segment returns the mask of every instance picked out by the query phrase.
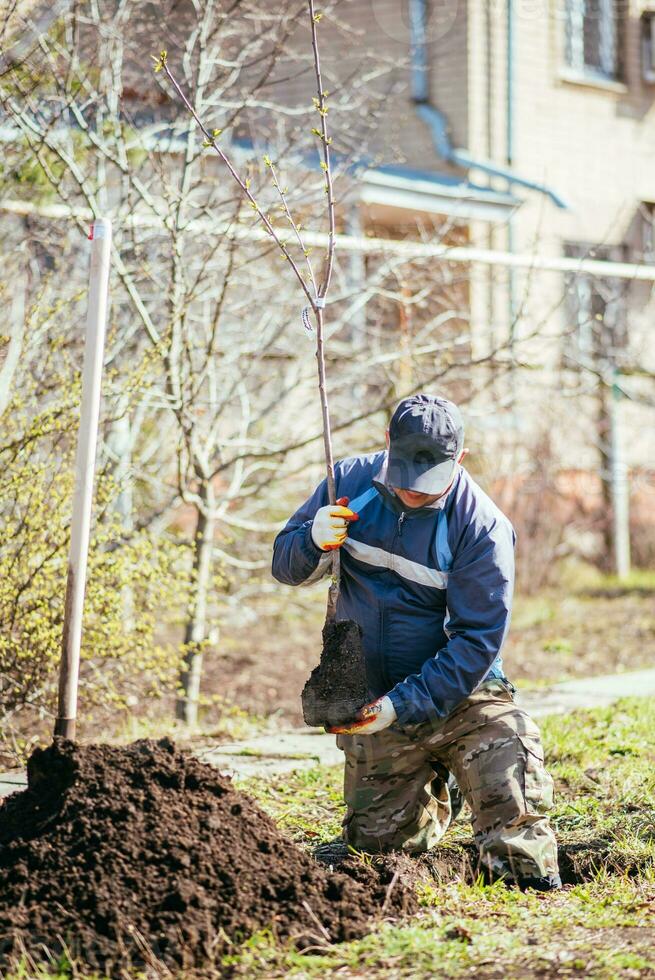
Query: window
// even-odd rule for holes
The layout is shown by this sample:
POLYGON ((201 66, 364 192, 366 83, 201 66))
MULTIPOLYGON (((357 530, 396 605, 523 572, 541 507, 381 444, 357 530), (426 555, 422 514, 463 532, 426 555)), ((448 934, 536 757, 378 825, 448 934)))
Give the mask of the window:
POLYGON ((640 226, 641 232, 640 238, 641 254, 643 261, 651 263, 655 262, 655 204, 651 202, 642 202, 639 209, 640 226))
POLYGON ((617 80, 620 76, 620 60, 621 12, 626 0, 565 0, 565 56, 567 66, 579 74, 605 80, 617 80))
POLYGON ((655 13, 644 13, 641 20, 642 36, 642 75, 645 81, 651 83, 655 83, 655 13))
MULTIPOLYGON (((567 365, 577 367, 597 365, 600 359, 615 360, 617 352, 627 346, 626 288, 624 280, 598 277, 583 272, 568 274, 566 278, 567 314, 568 322, 564 354, 567 365)), ((564 252, 568 257, 596 259, 603 261, 622 261, 624 257, 622 246, 601 246, 595 247, 576 243, 567 245, 564 252)))

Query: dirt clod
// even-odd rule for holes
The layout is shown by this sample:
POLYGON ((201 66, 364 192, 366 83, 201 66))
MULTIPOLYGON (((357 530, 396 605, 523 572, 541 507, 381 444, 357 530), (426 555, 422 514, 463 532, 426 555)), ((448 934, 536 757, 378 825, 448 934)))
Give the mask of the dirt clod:
POLYGON ((9 798, 0 808, 0 971, 24 947, 39 958, 44 946, 56 957, 66 947, 88 965, 113 975, 127 965, 145 964, 153 956, 173 967, 200 966, 259 929, 269 928, 281 939, 291 937, 301 945, 347 940, 363 935, 386 901, 384 915, 414 911, 415 901, 409 887, 396 886, 388 897, 386 883, 374 870, 359 869, 357 878, 328 870, 283 835, 249 797, 236 790, 229 778, 177 749, 170 740, 138 741, 123 749, 101 745, 81 746, 58 738, 53 746, 33 753, 28 766, 28 789, 9 798))
POLYGON ((323 648, 319 665, 312 672, 302 691, 303 717, 307 725, 327 727, 344 724, 353 721, 358 710, 370 700, 367 687, 365 662, 361 639, 361 628, 353 621, 326 622, 323 628, 323 648))

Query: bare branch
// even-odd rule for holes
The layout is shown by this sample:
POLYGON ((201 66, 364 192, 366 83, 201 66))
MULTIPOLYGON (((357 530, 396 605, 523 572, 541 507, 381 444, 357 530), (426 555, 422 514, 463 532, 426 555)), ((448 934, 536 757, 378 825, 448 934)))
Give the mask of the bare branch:
POLYGON ((210 146, 214 150, 225 165, 267 230, 290 265, 295 275, 311 305, 315 309, 315 297, 311 294, 293 257, 280 237, 265 212, 261 209, 249 188, 248 181, 241 177, 229 158, 216 141, 220 134, 219 130, 209 131, 200 118, 175 77, 170 70, 167 61, 166 52, 162 52, 157 67, 160 65, 187 109, 191 114, 205 137, 205 145, 210 146))

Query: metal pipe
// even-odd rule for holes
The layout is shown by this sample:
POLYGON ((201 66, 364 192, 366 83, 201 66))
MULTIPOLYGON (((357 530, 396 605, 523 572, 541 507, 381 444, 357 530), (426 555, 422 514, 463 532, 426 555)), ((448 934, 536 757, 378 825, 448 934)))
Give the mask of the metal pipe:
POLYGON ((411 76, 411 85, 412 97, 419 115, 428 124, 438 155, 448 162, 469 169, 477 169, 490 176, 500 177, 508 181, 510 185, 520 186, 546 195, 558 208, 568 209, 568 204, 551 188, 542 183, 530 180, 520 176, 511 169, 473 156, 466 150, 453 147, 448 131, 448 125, 445 115, 431 103, 429 96, 429 82, 426 34, 427 14, 427 0, 410 0, 410 49, 412 61, 411 76))
POLYGON ((514 161, 514 7, 513 0, 507 0, 506 15, 506 115, 506 163, 511 167, 514 161))
MULTIPOLYGON (((506 13, 506 162, 509 167, 513 166, 514 156, 514 9, 513 0, 507 0, 506 13)), ((510 352, 513 354, 515 335, 515 324, 517 312, 516 295, 516 279, 514 270, 511 266, 508 270, 508 311, 510 352)), ((513 216, 509 214, 507 224, 507 246, 508 252, 513 253, 515 249, 514 228, 513 216)))
POLYGON ((429 87, 429 74, 426 43, 427 13, 425 2, 416 2, 410 0, 409 8, 411 89, 413 98, 416 103, 428 103, 430 98, 429 87))
MULTIPOLYGON (((487 1, 484 5, 485 15, 485 36, 486 44, 485 48, 486 94, 486 155, 490 160, 494 153, 494 127, 493 123, 495 82, 493 69, 495 63, 494 54, 495 46, 492 28, 492 18, 491 3, 487 1)), ((487 328, 489 332, 492 348, 497 342, 495 323, 495 275, 493 266, 487 266, 487 328)), ((495 225, 494 221, 488 221, 486 228, 486 247, 491 250, 495 247, 495 225)))
MULTIPOLYGON (((561 256, 550 257, 534 252, 511 254, 505 251, 466 246, 449 246, 440 242, 420 242, 341 234, 337 232, 335 240, 339 253, 356 251, 364 254, 393 255, 408 260, 423 258, 441 258, 449 262, 538 270, 556 273, 568 272, 574 274, 648 282, 655 282, 655 264, 638 261, 630 262, 618 262, 561 256)), ((270 236, 264 228, 253 226, 249 227, 205 219, 192 219, 186 227, 190 233, 246 241, 260 241, 270 243, 270 236)), ((83 208, 75 209, 63 204, 37 204, 27 201, 0 199, 0 210, 16 214, 35 214, 55 220, 80 219, 86 221, 94 219, 91 210, 83 208)), ((150 212, 132 212, 116 225, 126 229, 145 227, 159 230, 164 234, 168 233, 163 220, 150 212)), ((326 246, 328 234, 309 230, 303 233, 306 244, 312 246, 326 246)))

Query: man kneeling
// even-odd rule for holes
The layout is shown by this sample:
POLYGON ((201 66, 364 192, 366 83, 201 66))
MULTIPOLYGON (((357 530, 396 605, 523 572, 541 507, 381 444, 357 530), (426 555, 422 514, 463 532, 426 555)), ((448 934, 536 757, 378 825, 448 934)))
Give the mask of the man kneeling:
POLYGON ((334 730, 346 757, 344 839, 355 848, 370 851, 397 849, 415 853, 431 848, 443 836, 453 817, 454 779, 470 806, 481 869, 487 878, 544 890, 560 887, 556 841, 545 812, 552 806, 552 779, 545 770, 539 728, 513 700, 514 689, 504 675, 500 651, 509 626, 514 582, 514 532, 509 521, 464 469, 464 427, 458 407, 443 398, 423 393, 400 402, 391 420, 384 452, 341 460, 334 469, 339 505, 329 506, 325 480, 288 522, 274 543, 273 574, 280 582, 296 585, 314 581, 329 570, 331 549, 341 548, 342 579, 337 618, 355 620, 362 628, 371 703, 362 708, 352 725, 334 730))

